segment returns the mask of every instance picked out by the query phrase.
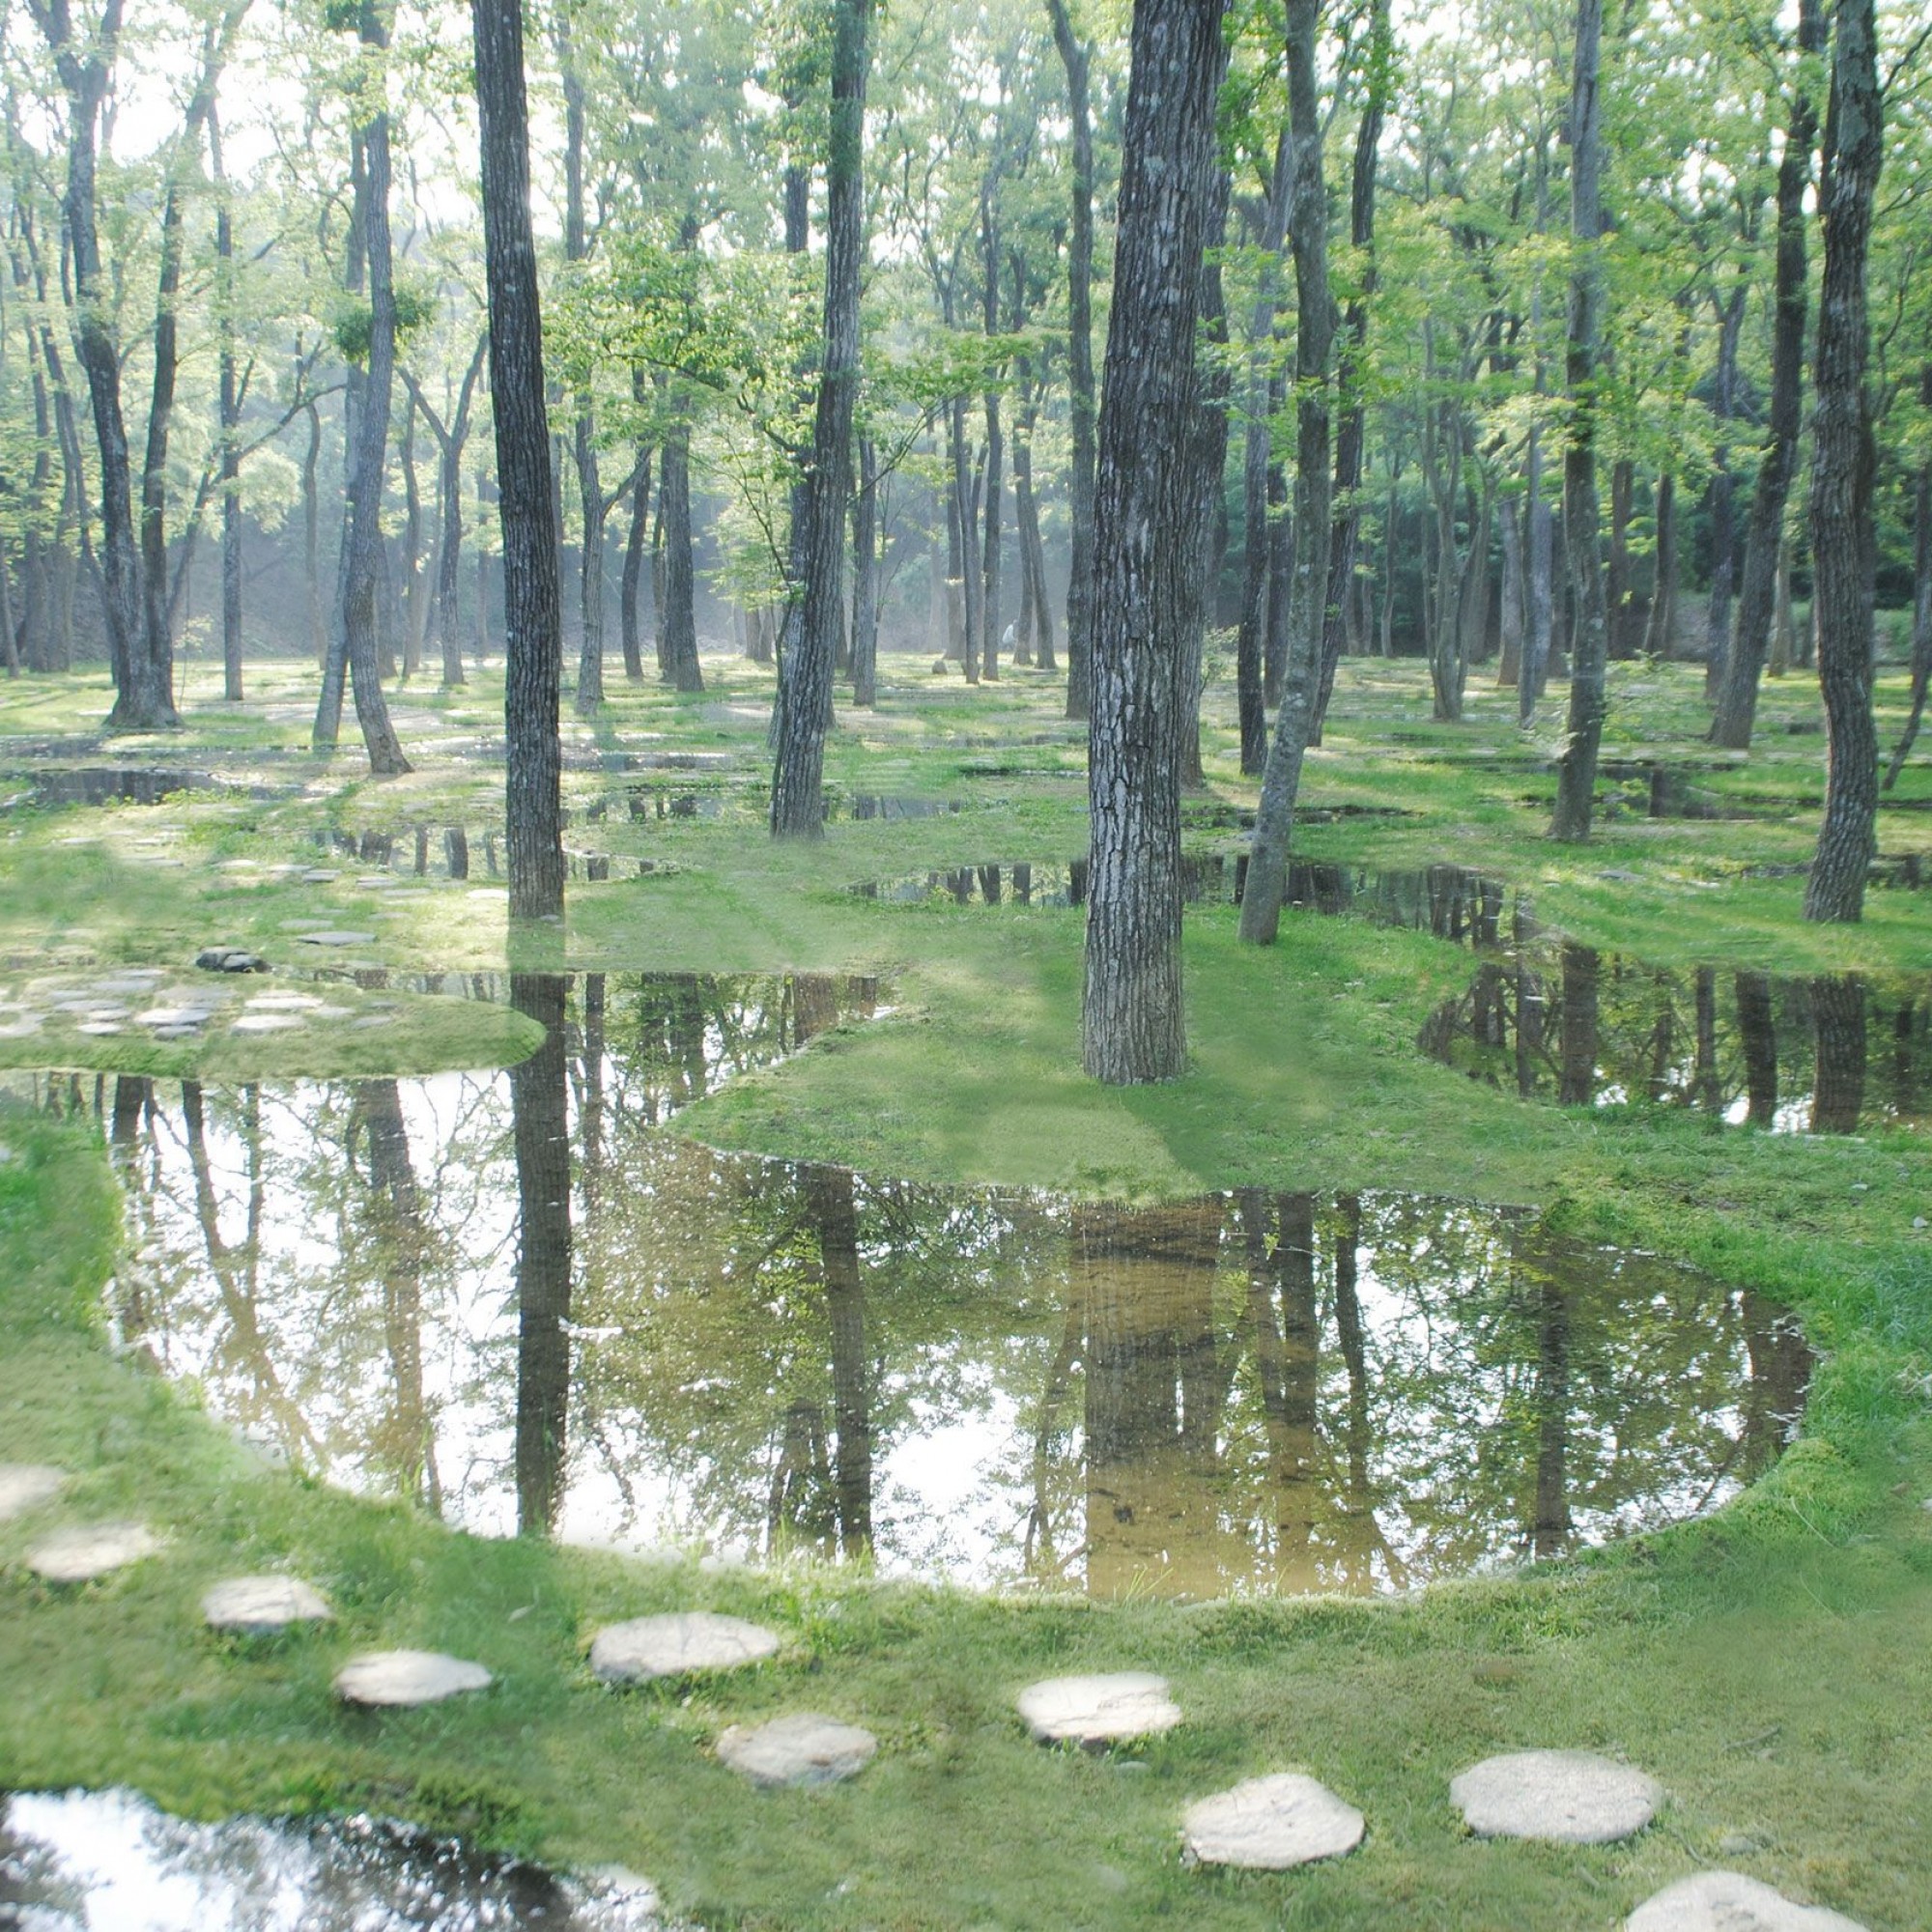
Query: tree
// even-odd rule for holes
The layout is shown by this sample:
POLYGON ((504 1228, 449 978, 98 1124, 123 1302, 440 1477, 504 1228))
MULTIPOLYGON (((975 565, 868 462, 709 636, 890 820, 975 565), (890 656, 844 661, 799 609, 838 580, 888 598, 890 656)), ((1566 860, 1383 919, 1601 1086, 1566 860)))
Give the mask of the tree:
POLYGON ((1600 88, 1602 0, 1578 0, 1570 126, 1572 149, 1572 256, 1567 373, 1570 409, 1564 462, 1564 525, 1576 614, 1567 736, 1559 766, 1558 794, 1550 835, 1562 842, 1583 842, 1589 838, 1600 743, 1605 716, 1607 612, 1599 545, 1600 515, 1595 461, 1602 309, 1601 110, 1600 88))
POLYGON ((1873 0, 1836 0, 1819 211, 1824 257, 1814 371, 1814 458, 1810 505, 1818 669, 1828 724, 1828 775, 1824 820, 1804 896, 1804 917, 1818 923, 1861 920, 1868 868, 1876 844, 1877 748, 1872 707, 1873 582, 1876 565, 1874 497, 1875 451, 1866 373, 1870 346, 1865 289, 1868 246, 1883 155, 1883 115, 1878 74, 1873 0))
POLYGON ((1176 1078, 1186 1062, 1180 953, 1179 773, 1187 609, 1197 589, 1198 474, 1196 338, 1203 251, 1216 193, 1215 107, 1225 63, 1221 0, 1135 0, 1114 287, 1095 482, 1094 587, 1092 639, 1093 711, 1089 785, 1092 836, 1083 994, 1083 1061, 1088 1073, 1112 1085, 1176 1078))
POLYGON ((544 377, 541 307, 529 211, 527 125, 520 0, 472 0, 490 332, 490 355, 504 568, 505 622, 506 828, 511 917, 520 920, 562 917, 565 868, 561 839, 559 712, 561 649, 556 519, 552 485, 544 377))

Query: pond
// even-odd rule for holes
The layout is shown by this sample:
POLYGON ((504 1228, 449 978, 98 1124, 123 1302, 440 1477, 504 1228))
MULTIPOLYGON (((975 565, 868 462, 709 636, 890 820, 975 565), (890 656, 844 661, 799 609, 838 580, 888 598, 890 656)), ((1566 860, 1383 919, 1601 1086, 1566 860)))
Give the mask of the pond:
POLYGON ((136 1079, 45 1082, 42 1103, 100 1109, 128 1186, 138 1256, 109 1291, 116 1329, 270 1456, 368 1492, 404 1495, 469 1529, 769 1561, 798 1554, 968 1585, 1204 1597, 1249 1590, 1394 1591, 1675 1521, 1719 1504, 1772 1462, 1797 1428, 1810 1364, 1801 1333, 1779 1309, 1658 1257, 1577 1242, 1524 1212, 1418 1195, 1242 1190, 1140 1209, 1013 1189, 950 1188, 703 1149, 666 1124, 722 1082, 771 1065, 836 1023, 879 1010, 874 981, 634 975, 511 979, 512 1000, 546 1025, 546 1047, 510 1073, 212 1088, 136 1079))
POLYGON ((0 1923, 34 1932, 652 1932, 663 1925, 650 1886, 624 1873, 574 1878, 369 1817, 277 1820, 242 1817, 203 1825, 169 1816, 130 1792, 0 1793, 0 1923))

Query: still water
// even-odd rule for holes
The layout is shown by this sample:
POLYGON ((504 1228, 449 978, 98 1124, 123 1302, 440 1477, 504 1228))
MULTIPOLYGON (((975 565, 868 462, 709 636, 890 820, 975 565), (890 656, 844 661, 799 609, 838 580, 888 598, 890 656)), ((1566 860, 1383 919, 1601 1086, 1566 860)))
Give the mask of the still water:
POLYGON ((1797 1326, 1771 1305, 1659 1258, 1566 1239, 1525 1212, 1399 1193, 1229 1192, 1141 1210, 1014 1189, 952 1189, 703 1149, 666 1124, 721 1083, 774 1063, 836 1022, 878 1010, 871 980, 629 976, 514 979, 513 1001, 546 1025, 546 1047, 509 1073, 210 1088, 180 1082, 46 1083, 43 1104, 99 1106, 128 1187, 139 1256, 110 1290, 117 1330, 270 1455, 362 1492, 405 1495, 469 1528, 764 1559, 803 1553, 957 1583, 1200 1597, 1239 1590, 1389 1591, 1630 1533, 1717 1506, 1774 1460, 1797 1425, 1810 1362, 1797 1326))

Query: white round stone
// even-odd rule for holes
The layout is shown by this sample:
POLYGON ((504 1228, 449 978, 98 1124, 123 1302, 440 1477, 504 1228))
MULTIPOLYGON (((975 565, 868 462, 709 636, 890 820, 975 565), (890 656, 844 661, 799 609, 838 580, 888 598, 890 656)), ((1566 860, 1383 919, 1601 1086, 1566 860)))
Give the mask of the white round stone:
POLYGON ((1287 1869, 1306 1862, 1344 1856, 1358 1845, 1364 1833, 1364 1817, 1312 1777, 1297 1774, 1281 1774, 1251 1779, 1189 1806, 1182 1816, 1183 1855, 1187 1861, 1269 1870, 1287 1869))
POLYGON ((333 1683, 337 1695, 349 1703, 380 1707, 416 1706, 440 1701, 454 1695, 487 1688, 493 1681, 490 1671, 478 1664, 443 1654, 401 1649, 364 1654, 354 1659, 338 1672, 333 1683))
POLYGON ((66 1472, 50 1465, 0 1463, 0 1522, 39 1507, 52 1498, 67 1481, 66 1472))
POLYGON ((1035 1738, 1041 1742, 1074 1741, 1090 1747, 1165 1732, 1180 1721, 1181 1712, 1169 1696, 1166 1679, 1144 1671, 1048 1678, 1030 1686, 1018 1696, 1018 1709, 1035 1738))
POLYGON ((71 1528, 54 1533, 28 1552, 28 1567, 46 1581, 71 1584, 90 1580, 156 1553, 163 1545, 145 1525, 132 1522, 113 1522, 71 1528))
POLYGON ((1826 1908, 1799 1906, 1760 1881, 1730 1872, 1704 1872, 1676 1882, 1645 1902, 1627 1920, 1627 1932, 1866 1932, 1858 1922, 1826 1908))
POLYGON ((716 1747, 721 1760, 760 1787, 806 1786, 840 1781, 858 1774, 877 1751, 877 1740, 868 1731, 818 1714, 794 1714, 755 1727, 732 1726, 721 1735, 716 1747))
POLYGON ((1604 1844, 1629 1837, 1648 1827, 1664 1796, 1661 1786, 1641 1771, 1590 1753, 1533 1749, 1491 1758, 1464 1772, 1451 1783, 1451 1796, 1471 1831, 1482 1835, 1535 1839, 1567 1844, 1604 1844))
POLYGON ((752 1664, 775 1654, 781 1645, 778 1634, 744 1619, 703 1612, 680 1612, 639 1618, 604 1628, 595 1634, 589 1655, 593 1673, 608 1684, 634 1683, 696 1672, 730 1669, 752 1664))
POLYGON ((279 1633, 294 1624, 327 1620, 333 1615, 326 1599, 309 1584, 298 1578, 274 1576, 230 1578, 212 1587, 202 1599, 206 1622, 214 1629, 245 1635, 262 1635, 279 1633))

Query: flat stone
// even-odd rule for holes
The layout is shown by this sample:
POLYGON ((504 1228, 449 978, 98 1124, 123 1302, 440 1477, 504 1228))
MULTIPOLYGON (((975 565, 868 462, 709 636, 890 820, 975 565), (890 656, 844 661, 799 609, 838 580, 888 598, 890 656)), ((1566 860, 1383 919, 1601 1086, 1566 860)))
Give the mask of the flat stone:
POLYGON ((778 1634, 744 1619, 703 1612, 678 1612, 636 1619, 604 1628, 595 1634, 588 1658, 594 1674, 606 1683, 619 1684, 746 1666, 774 1655, 781 1645, 778 1634))
POLYGON ((52 1498, 67 1482, 66 1472, 51 1465, 0 1463, 0 1521, 5 1521, 38 1508, 52 1498))
POLYGON ((75 1030, 83 1036, 99 1037, 120 1036, 126 1030, 120 1023, 112 1021, 85 1021, 78 1024, 75 1030))
POLYGON ((1230 1790, 1194 1804, 1182 1814, 1183 1855, 1187 1861, 1281 1871, 1309 1861, 1344 1856, 1357 1847, 1364 1833, 1364 1816, 1313 1778, 1299 1774, 1280 1774, 1243 1781, 1230 1790))
POLYGON ((344 947, 363 945, 373 942, 375 936, 372 932, 330 929, 300 934, 296 943, 331 947, 344 947))
POLYGON ((144 1525, 132 1522, 111 1522, 74 1527, 56 1532, 28 1551, 28 1567, 47 1582, 75 1583, 90 1580, 151 1556, 162 1548, 161 1542, 144 1525))
POLYGON ((755 1727, 731 1726, 719 1737, 717 1747, 720 1760, 760 1787, 810 1786, 841 1781, 858 1774, 877 1751, 877 1739, 868 1731, 821 1715, 801 1713, 783 1717, 755 1727))
POLYGON ((244 1034, 262 1034, 303 1027, 305 1020, 298 1014, 272 1011, 243 1013, 232 1023, 231 1032, 244 1034))
POLYGON ((300 872, 300 882, 306 884, 323 884, 334 882, 340 875, 337 870, 323 868, 310 868, 300 872))
POLYGON ((1604 1844, 1631 1836, 1648 1827, 1664 1796, 1662 1787, 1644 1773, 1591 1753, 1548 1750, 1533 1750, 1492 1757, 1464 1772, 1452 1782, 1450 1795, 1471 1831, 1481 1835, 1513 1837, 1571 1844, 1604 1844))
POLYGON ((256 953, 241 948, 212 947, 203 949, 196 956, 195 965, 200 970, 234 974, 270 972, 269 962, 256 953))
POLYGON ((424 1705, 488 1687, 493 1681, 490 1671, 478 1664, 443 1654, 401 1649, 361 1654, 344 1666, 334 1678, 335 1692, 345 1702, 373 1707, 399 1707, 424 1705))
POLYGON ((214 1585, 202 1598, 205 1618, 211 1628, 245 1635, 274 1634, 294 1624, 330 1620, 333 1614, 326 1599, 312 1586, 298 1578, 275 1576, 262 1576, 228 1579, 214 1585))
POLYGON ((250 1010, 275 1011, 301 1011, 321 1008, 325 1003, 318 997, 291 991, 278 991, 254 995, 246 1002, 250 1010))
POLYGON ((196 1028, 212 1016, 212 1009, 196 1007, 156 1007, 133 1016, 138 1024, 158 1029, 196 1028))
POLYGON ((1170 1698, 1166 1680, 1150 1672, 1124 1672, 1108 1674, 1079 1675, 1043 1680, 1025 1689, 1018 1698, 1018 1709, 1034 1737, 1040 1742, 1073 1741, 1091 1747, 1162 1733, 1180 1721, 1181 1712, 1170 1698))
POLYGON ((1642 1904, 1627 1921, 1627 1932, 1866 1932, 1864 1927, 1840 1914, 1824 1908, 1799 1906, 1758 1880, 1728 1872, 1703 1872, 1674 1883, 1642 1904))

